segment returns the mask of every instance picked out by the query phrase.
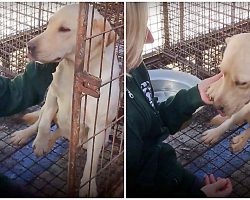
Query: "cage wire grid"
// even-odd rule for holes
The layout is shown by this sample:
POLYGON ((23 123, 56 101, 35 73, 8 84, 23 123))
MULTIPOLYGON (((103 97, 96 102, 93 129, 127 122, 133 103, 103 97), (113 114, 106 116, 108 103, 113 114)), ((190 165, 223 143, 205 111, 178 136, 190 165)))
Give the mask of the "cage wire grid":
MULTIPOLYGON (((12 133, 18 130, 24 129, 26 126, 19 121, 20 114, 9 117, 4 117, 0 119, 0 172, 8 177, 15 183, 23 187, 32 195, 40 197, 64 197, 68 196, 67 179, 68 153, 69 142, 65 139, 58 139, 52 150, 45 156, 38 158, 33 153, 32 147, 33 137, 25 146, 17 147, 10 144, 9 138, 12 133)), ((26 3, 21 2, 17 3, 0 3, 0 71, 1 75, 12 78, 24 71, 24 67, 28 62, 25 55, 27 55, 26 42, 40 33, 45 30, 49 17, 56 11, 63 6, 70 3, 26 3)), ((112 133, 109 137, 108 144, 102 150, 99 161, 97 175, 97 184, 99 196, 108 197, 119 197, 123 196, 123 116, 123 52, 123 17, 123 3, 89 3, 94 7, 104 16, 105 20, 108 20, 116 34, 115 52, 118 57, 119 66, 122 72, 119 77, 113 77, 113 79, 119 78, 120 82, 120 97, 118 114, 115 120, 107 126, 112 126, 112 133)), ((86 157, 86 150, 79 148, 76 156, 77 160, 76 164, 77 184, 80 185, 80 177, 81 179, 86 157)), ((28 109, 24 113, 32 111, 40 108, 38 105, 28 109)), ((57 127, 53 125, 50 130, 54 131, 57 127)))
MULTIPOLYGON (((73 94, 78 93, 78 95, 73 96, 73 103, 72 108, 73 116, 72 114, 73 119, 72 120, 73 124, 71 132, 74 133, 78 126, 80 125, 74 122, 78 120, 74 120, 79 117, 80 111, 77 115, 77 110, 80 110, 81 105, 80 104, 82 97, 81 93, 85 91, 79 91, 75 90, 73 94)), ((122 116, 116 118, 116 121, 111 123, 112 124, 107 124, 105 128, 98 131, 96 131, 96 123, 94 126, 94 135, 87 139, 84 143, 85 145, 89 141, 95 141, 96 137, 100 134, 104 134, 103 131, 107 134, 107 129, 115 123, 115 127, 119 121, 124 117, 122 116)), ((118 155, 114 156, 115 148, 115 137, 113 137, 111 150, 110 153, 111 154, 110 163, 115 160, 123 154, 123 143, 121 139, 118 153, 119 151, 118 155), (113 156, 113 161, 112 159, 113 156)), ((115 27, 111 30, 105 31, 105 24, 104 26, 104 30, 101 34, 103 35, 102 52, 102 56, 104 53, 104 40, 105 34, 103 33, 108 33, 118 28, 118 27, 122 28, 124 26, 117 26, 119 23, 119 17, 120 13, 117 12, 116 22, 115 27)), ((101 88, 109 83, 109 90, 108 109, 109 107, 111 92, 110 92, 112 85, 113 81, 118 78, 123 78, 123 73, 118 77, 111 76, 111 80, 101 85, 101 88)), ((70 154, 69 159, 69 169, 74 168, 74 164, 70 164, 75 160, 74 149, 72 148, 70 154)), ((79 65, 75 70, 75 76, 77 75, 78 71, 82 72, 81 66, 85 69, 89 70, 89 65, 88 61, 90 58, 88 57, 87 61, 83 66, 79 65)), ((73 194, 76 176, 72 176, 72 180, 71 181, 70 170, 69 173, 69 191, 71 187, 72 187, 72 196, 73 194), (70 186, 71 182, 73 184, 70 186)), ((89 41, 89 50, 88 55, 91 55, 91 41, 98 35, 94 35, 86 38, 86 42, 89 41)), ((85 55, 80 53, 80 54, 76 56, 76 63, 81 64, 81 60, 86 59, 85 55)), ((95 121, 99 120, 97 114, 99 109, 104 109, 99 107, 99 99, 97 99, 97 106, 95 112, 95 121)), ((85 183, 81 184, 81 188, 87 184, 90 183, 93 178, 95 178, 95 175, 90 174, 90 179, 85 183)), ((78 139, 71 136, 72 147, 76 146, 72 141, 75 140, 75 144, 78 144, 78 139)), ((84 105, 85 107, 84 111, 88 107, 87 100, 88 96, 84 95, 85 99, 84 105)), ((108 7, 106 3, 105 7, 104 22, 105 22, 107 14, 108 7)), ((99 77, 101 77, 103 67, 101 62, 100 66, 99 77)), ((103 158, 101 161, 101 169, 98 173, 103 169, 105 169, 105 164, 103 168, 103 158)), ((116 4, 117 8, 124 9, 120 4, 116 4)), ((85 51, 83 46, 80 45, 81 50, 78 52, 85 51)), ((115 56, 115 47, 113 53, 113 61, 115 56)), ((104 151, 102 151, 101 157, 104 158, 104 151)), ((122 93, 119 93, 120 98, 122 101, 122 93)), ((91 163, 94 159, 93 153, 92 154, 91 163)), ((91 23, 93 23, 93 11, 92 16, 91 23)), ((115 44, 117 40, 117 34, 115 37, 115 44)), ((109 174, 105 177, 109 180, 109 174)), ((106 115, 112 111, 108 110, 106 115)), ((112 61, 112 68, 115 67, 112 61)), ((93 151, 95 144, 93 144, 92 149, 93 151)), ((81 44, 81 41, 77 41, 77 43, 81 44)), ((74 170, 72 170, 72 174, 74 174, 74 170)), ((90 173, 94 173, 91 169, 90 173)), ((77 87, 77 84, 72 87, 77 87)), ((93 167, 92 162, 90 167, 93 167)), ((85 15, 85 19, 86 17, 88 15, 85 15)), ((88 21, 83 19, 82 19, 84 21, 88 21)), ((117 132, 113 135, 115 136, 117 132)), ((92 6, 95 7, 95 4, 92 6)), ((82 122, 85 124, 85 121, 82 122)), ((113 74, 113 72, 110 73, 113 74)), ((84 14, 83 17, 84 19, 84 14)), ((79 20, 80 22, 80 17, 79 20)))
MULTIPOLYGON (((212 76, 219 72, 219 67, 225 46, 225 39, 233 35, 250 31, 250 20, 249 16, 250 10, 250 3, 246 2, 202 2, 176 3, 170 2, 168 3, 149 3, 149 17, 148 26, 152 33, 155 40, 154 44, 149 44, 145 45, 143 53, 145 63, 148 69, 170 69, 190 73, 202 79, 212 76)), ((246 123, 239 126, 235 126, 224 134, 222 138, 217 143, 210 147, 202 143, 200 139, 202 133, 212 127, 208 122, 216 115, 216 111, 210 106, 205 106, 201 110, 194 114, 191 121, 188 126, 182 129, 174 135, 169 137, 165 142, 171 144, 176 150, 178 160, 190 171, 202 180, 206 174, 212 173, 216 176, 231 178, 234 188, 231 197, 250 197, 250 152, 250 145, 248 144, 240 153, 232 153, 229 148, 232 137, 239 134, 250 126, 246 123)))

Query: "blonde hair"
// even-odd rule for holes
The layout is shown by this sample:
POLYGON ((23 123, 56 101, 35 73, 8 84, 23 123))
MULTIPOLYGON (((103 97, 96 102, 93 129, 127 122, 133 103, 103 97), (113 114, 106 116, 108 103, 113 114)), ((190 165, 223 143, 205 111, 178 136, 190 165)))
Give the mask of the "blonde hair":
POLYGON ((127 69, 130 69, 138 66, 142 60, 141 54, 142 54, 143 49, 143 45, 144 45, 147 33, 148 10, 148 8, 147 3, 132 3, 128 2, 130 3, 126 3, 126 61, 127 69))

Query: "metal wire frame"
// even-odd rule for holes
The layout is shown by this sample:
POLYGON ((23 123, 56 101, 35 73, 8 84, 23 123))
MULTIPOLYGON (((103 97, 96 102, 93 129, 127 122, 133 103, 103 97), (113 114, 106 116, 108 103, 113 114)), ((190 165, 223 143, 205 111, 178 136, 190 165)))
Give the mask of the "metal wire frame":
POLYGON ((182 164, 190 171, 195 174, 198 178, 202 180, 205 174, 213 174, 218 177, 230 177, 232 181, 234 187, 239 188, 233 191, 231 195, 233 197, 249 197, 249 184, 246 184, 245 182, 249 183, 249 172, 246 171, 250 169, 249 160, 250 159, 249 152, 249 145, 246 146, 243 151, 235 154, 230 151, 230 140, 235 136, 239 134, 247 128, 245 123, 244 125, 234 127, 229 131, 214 145, 210 147, 201 143, 200 138, 202 133, 206 130, 212 128, 208 123, 212 116, 217 112, 210 107, 205 107, 194 116, 190 125, 174 135, 169 137, 166 142, 172 145, 175 149, 177 153, 177 157, 182 164), (241 181, 244 181, 243 185, 241 181), (237 175, 240 174, 241 176, 237 175))
MULTIPOLYGON (((71 4, 66 2, 61 3, 59 2, 55 3, 51 2, 50 3, 42 2, 37 3, 33 2, 1 2, 0 5, 0 59, 1 75, 5 75, 9 77, 13 77, 20 73, 24 71, 24 67, 28 62, 26 56, 27 52, 26 43, 36 35, 44 31, 49 18, 51 14, 52 14, 64 5, 71 4)), ((117 23, 113 17, 115 8, 111 4, 107 4, 107 18, 111 24, 117 23)), ((100 3, 96 4, 96 8, 101 12, 99 13, 104 13, 103 9, 105 5, 100 3)), ((120 11, 119 16, 120 14, 118 25, 123 25, 122 18, 123 13, 120 11)), ((120 39, 123 39, 123 29, 117 29, 120 39)))
POLYGON ((165 33, 163 32, 164 28, 163 23, 162 23, 164 15, 163 14, 163 10, 162 3, 158 2, 156 3, 148 3, 148 12, 149 16, 148 21, 148 27, 150 27, 151 32, 154 38, 154 43, 150 44, 146 44, 144 45, 143 54, 150 55, 150 56, 154 55, 155 48, 156 48, 161 44, 163 43, 163 39, 165 39, 161 36, 165 33))
MULTIPOLYGON (((144 56, 146 65, 150 69, 156 69, 160 68, 177 70, 186 72, 197 76, 202 79, 213 75, 219 72, 218 66, 221 61, 226 38, 236 34, 250 31, 250 17, 249 19, 250 4, 247 2, 242 3, 238 2, 229 2, 219 3, 211 2, 209 3, 167 3, 155 4, 155 6, 159 6, 158 10, 163 10, 159 14, 162 20, 158 20, 160 27, 165 27, 162 36, 162 42, 157 44, 157 47, 153 47, 150 52, 145 52, 144 56)), ((232 153, 229 148, 231 138, 245 130, 249 125, 243 124, 240 126, 236 126, 231 129, 214 145, 210 147, 203 144, 200 139, 202 133, 212 127, 208 123, 217 112, 210 107, 205 107, 192 117, 191 124, 166 140, 170 144, 176 149, 178 160, 190 171, 202 180, 204 175, 212 173, 221 177, 230 177, 234 187, 231 197, 250 197, 249 187, 250 183, 249 175, 250 165, 249 144, 240 153, 232 153)))
MULTIPOLYGON (((74 92, 75 96, 73 99, 73 104, 72 111, 73 109, 72 122, 72 132, 75 136, 71 135, 71 141, 75 141, 69 147, 74 148, 78 142, 79 138, 78 134, 80 129, 79 124, 80 117, 81 99, 85 97, 85 102, 83 116, 84 114, 83 120, 83 124, 85 124, 86 115, 87 99, 86 94, 82 94, 83 91, 79 91, 75 90, 74 92)), ((96 135, 100 134, 104 131, 105 136, 107 134, 106 129, 113 124, 108 125, 108 116, 111 92, 112 82, 119 77, 113 77, 113 66, 114 64, 115 48, 113 52, 113 57, 111 75, 111 80, 100 86, 102 87, 108 84, 110 85, 109 90, 109 97, 106 118, 106 122, 107 126, 102 130, 96 133, 96 129, 97 115, 99 107, 99 99, 97 99, 97 104, 95 114, 96 118, 95 119, 94 131, 94 135, 89 138, 84 144, 93 140, 92 152, 94 151, 94 147, 95 139, 96 135)), ((73 184, 77 181, 74 180, 75 170, 74 168, 75 164, 76 149, 74 149, 72 154, 70 154, 72 158, 69 163, 73 164, 68 168, 72 170, 69 174, 71 174, 72 183, 69 187, 70 191, 70 195, 77 195, 77 187, 73 184)), ((91 52, 90 53, 92 39, 98 35, 92 36, 92 30, 93 24, 90 27, 90 33, 91 35, 88 39, 85 35, 85 39, 84 39, 84 35, 80 33, 81 38, 79 39, 85 40, 89 40, 89 52, 87 52, 88 58, 87 62, 85 62, 88 66, 81 66, 81 68, 75 71, 77 73, 82 72, 83 68, 89 71, 89 64, 91 52)), ((120 13, 119 9, 118 9, 116 20, 117 24, 115 26, 117 27, 110 30, 105 31, 105 27, 104 27, 102 47, 102 57, 104 50, 104 45, 105 33, 110 32, 113 30, 124 27, 123 25, 117 26, 119 22, 120 13)), ((80 186, 82 187, 89 183, 89 189, 90 191, 91 180, 97 176, 91 176, 92 170, 93 154, 92 157, 90 178, 87 182, 80 186)), ((84 59, 86 52, 80 55, 78 59, 79 59, 78 63, 83 64, 82 60, 84 59)), ((123 154, 122 142, 120 146, 120 151, 119 155, 115 159, 119 157, 123 154)), ((99 78, 102 74, 102 62, 103 56, 101 59, 99 78)), ((80 48, 79 52, 84 52, 84 47, 83 44, 80 48)), ((91 24, 93 22, 94 12, 92 12, 91 18, 91 24)), ((77 78, 76 80, 74 88, 77 88, 77 78)), ((117 33, 115 36, 115 44, 117 40, 117 33)), ((104 24, 106 24, 106 17, 104 17, 104 24)), ((86 25, 88 19, 84 19, 86 25)), ((88 15, 86 13, 83 16, 87 17, 88 15)), ((121 4, 117 4, 118 7, 119 8, 121 4)), ((113 163, 111 159, 109 164, 113 163)), ((105 11, 107 11, 107 7, 106 5, 105 11)), ((83 33, 87 31, 82 30, 83 33)), ((93 4, 94 9, 95 4, 93 4)), ((111 156, 112 159, 112 153, 111 156)), ((112 148, 113 150, 113 145, 112 148)))
POLYGON ((46 3, 42 2, 38 3, 30 2, 22 2, 14 3, 2 2, 0 6, 0 58, 1 74, 6 76, 13 77, 20 73, 24 70, 24 66, 27 64, 26 53, 27 55, 26 42, 43 31, 46 27, 47 22, 50 15, 52 13, 59 9, 63 5, 67 3, 46 3))
MULTIPOLYGON (((97 174, 107 184, 103 184, 101 193, 102 196, 111 196, 115 195, 110 191, 114 190, 114 185, 118 186, 114 183, 116 182, 123 186, 123 181, 120 180, 123 178, 123 162, 120 161, 123 160, 123 111, 122 98, 121 96, 120 109, 120 115, 117 119, 107 126, 112 126, 113 132, 112 142, 109 143, 108 147, 103 148, 100 159, 100 169, 97 174), (109 176, 114 168, 115 167, 121 168, 116 170, 116 172, 119 171, 118 176, 116 173, 116 177, 109 176), (105 181, 104 175, 107 177, 105 181), (109 182, 113 183, 111 186, 109 182), (102 189, 105 187, 105 190, 102 189)), ((40 29, 35 24, 31 31, 29 30, 30 26, 26 29, 13 34, 10 38, 6 33, 1 41, 1 44, 7 44, 7 46, 1 46, 1 53, 5 51, 7 47, 10 48, 12 53, 13 50, 23 49, 23 51, 18 51, 15 55, 11 53, 7 54, 12 56, 16 56, 16 60, 20 57, 26 53, 25 44, 27 41, 44 30, 48 18, 48 14, 46 16, 44 13, 53 13, 58 8, 63 4, 52 3, 46 6, 42 11, 36 8, 37 4, 20 3, 20 5, 24 7, 26 6, 31 8, 35 10, 39 10, 40 14, 39 17, 34 17, 34 20, 39 19, 43 13, 45 17, 45 20, 42 16, 42 21, 40 29), (16 46, 16 40, 20 41, 16 46), (51 8, 51 10, 47 10, 47 8, 51 8), (14 44, 13 47, 10 45, 14 44)), ((119 41, 116 34, 116 50, 113 54, 118 53, 119 64, 122 69, 123 61, 123 3, 108 3, 104 4, 100 3, 92 3, 105 17, 105 19, 109 20, 114 29, 119 35, 119 41)), ((9 65, 4 68, 1 68, 1 73, 10 77, 14 76, 22 71, 25 64, 21 65, 20 64, 20 68, 16 67, 17 63, 13 63, 10 68, 9 65)), ((45 196, 47 191, 43 192, 45 188, 41 186, 38 188, 31 183, 33 182, 27 182, 32 186, 30 186, 36 194, 40 194, 40 196, 45 196)), ((58 192, 51 193, 47 195, 52 196, 56 195, 66 196, 65 192, 66 190, 66 182, 64 176, 64 185, 62 190, 58 190, 58 192)), ((123 74, 118 77, 114 77, 111 82, 119 77, 121 80, 121 90, 123 90, 122 85, 123 74)), ((64 165, 66 163, 67 159, 67 152, 62 156, 61 154, 63 160, 65 160, 64 165)), ((23 16, 28 12, 24 9, 16 12, 22 13, 23 12, 23 16)), ((6 145, 10 145, 7 141, 8 137, 7 135, 3 140, 6 145)), ((13 12, 14 12, 15 4, 9 4, 13 12)), ((122 192, 113 191, 119 196, 123 196, 122 192)), ((8 9, 5 4, 1 5, 1 9, 8 9)), ((49 183, 55 179, 51 179, 51 181, 46 181, 47 185, 52 185, 49 183)), ((65 167, 62 172, 66 177, 65 172, 65 167)), ((28 61, 23 57, 24 63, 28 61)), ((26 22, 28 27, 31 22, 26 22)), ((9 64, 10 60, 6 60, 6 63, 9 64)), ((124 189, 119 186, 120 190, 124 189)), ((31 152, 28 156, 32 156, 31 152)), ((33 161, 37 164, 37 160, 33 161)), ((8 168, 11 170, 13 166, 8 168)), ((0 16, 4 18, 3 21, 5 20, 4 16, 0 16)), ((66 146, 61 145, 66 149, 66 146)), ((79 171, 79 166, 78 166, 77 170, 79 171)), ((79 176, 76 177, 81 177, 78 171, 79 176)), ((21 179, 23 177, 16 177, 21 179)), ((100 134, 96 133, 95 135, 100 134)), ((75 165, 79 165, 78 163, 75 165)), ((57 178, 56 176, 53 178, 57 178)))
MULTIPOLYGON (((166 12, 158 14, 162 20, 158 20, 159 26, 164 26, 164 30, 162 36, 162 42, 157 43, 157 46, 150 50, 157 56, 152 57, 153 53, 144 55, 144 58, 151 57, 148 61, 153 63, 160 60, 164 64, 166 68, 172 68, 179 69, 170 64, 177 61, 185 65, 192 66, 193 73, 201 78, 210 76, 218 72, 218 66, 221 60, 221 48, 225 46, 225 39, 235 34, 241 33, 249 31, 249 8, 250 4, 246 2, 242 3, 239 2, 235 3, 231 3, 227 2, 223 3, 208 2, 206 3, 166 3, 158 4, 156 5, 166 12)), ((153 15, 152 18, 156 18, 153 15)))
MULTIPOLYGON (((32 195, 39 197, 67 197, 67 175, 68 153, 68 141, 64 139, 57 142, 49 154, 38 159, 33 153, 32 146, 33 138, 31 138, 27 145, 20 147, 12 146, 9 142, 9 135, 16 130, 22 129, 25 126, 17 122, 15 117, 9 117, 7 118, 1 118, 0 121, 1 126, 0 128, 1 132, 0 143, 0 173, 1 173, 9 177, 13 182, 22 186, 32 195)), ((112 138, 110 138, 109 146, 104 149, 104 157, 102 158, 103 165, 107 168, 102 167, 99 161, 99 166, 100 172, 97 181, 99 187, 100 196, 114 197, 114 195, 120 196, 123 194, 115 194, 113 190, 114 184, 112 185, 105 179, 108 174, 110 169, 113 173, 113 177, 110 177, 111 181, 118 184, 116 175, 123 170, 120 166, 124 163, 120 158, 117 158, 121 141, 116 141, 113 159, 111 165, 109 165, 112 148, 112 138)), ((79 161, 77 169, 77 174, 80 178, 82 172, 86 155, 86 151, 82 150, 77 158, 79 161)), ((123 135, 123 129, 119 122, 119 128, 114 127, 114 131, 119 135, 123 135)), ((116 135, 114 140, 121 140, 116 135)))

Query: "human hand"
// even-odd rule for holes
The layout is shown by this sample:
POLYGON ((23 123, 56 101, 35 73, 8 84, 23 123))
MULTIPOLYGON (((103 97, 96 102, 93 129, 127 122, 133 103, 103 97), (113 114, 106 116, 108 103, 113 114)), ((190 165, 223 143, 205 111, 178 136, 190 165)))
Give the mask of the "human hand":
POLYGON ((198 85, 198 90, 199 90, 202 101, 207 104, 213 104, 213 100, 212 102, 208 96, 207 96, 206 92, 210 85, 218 80, 223 76, 222 72, 220 72, 220 73, 212 77, 202 80, 198 85))
MULTIPOLYGON (((212 184, 216 182, 216 180, 213 174, 209 174, 211 175, 207 175, 206 174, 205 179, 204 181, 205 185, 212 184)), ((218 178, 220 178, 219 176, 218 178)))
POLYGON ((228 179, 218 177, 217 180, 217 182, 214 176, 215 175, 205 176, 205 186, 200 189, 205 193, 207 197, 225 197, 229 195, 232 191, 232 184, 230 180, 230 179, 226 178, 228 179))

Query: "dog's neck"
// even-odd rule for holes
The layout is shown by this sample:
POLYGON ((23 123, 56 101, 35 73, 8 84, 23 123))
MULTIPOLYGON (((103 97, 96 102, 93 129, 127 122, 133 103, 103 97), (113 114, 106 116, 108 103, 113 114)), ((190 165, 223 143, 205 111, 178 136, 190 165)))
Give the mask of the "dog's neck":
POLYGON ((69 63, 74 65, 75 63, 75 53, 70 53, 69 55, 65 56, 63 60, 65 60, 66 62, 70 62, 69 63))
MULTIPOLYGON (((89 50, 87 49, 85 49, 86 54, 85 55, 84 60, 85 58, 84 65, 84 69, 87 70, 87 65, 88 61, 90 66, 91 66, 91 63, 93 59, 99 59, 97 60, 101 59, 102 52, 102 49, 100 48, 91 47, 90 57, 89 54, 89 50), (88 60, 89 58, 89 61, 88 60)), ((63 59, 63 60, 69 64, 74 66, 75 64, 75 54, 74 52, 69 54, 63 59)), ((103 50, 104 51, 105 51, 105 47, 103 50)))

